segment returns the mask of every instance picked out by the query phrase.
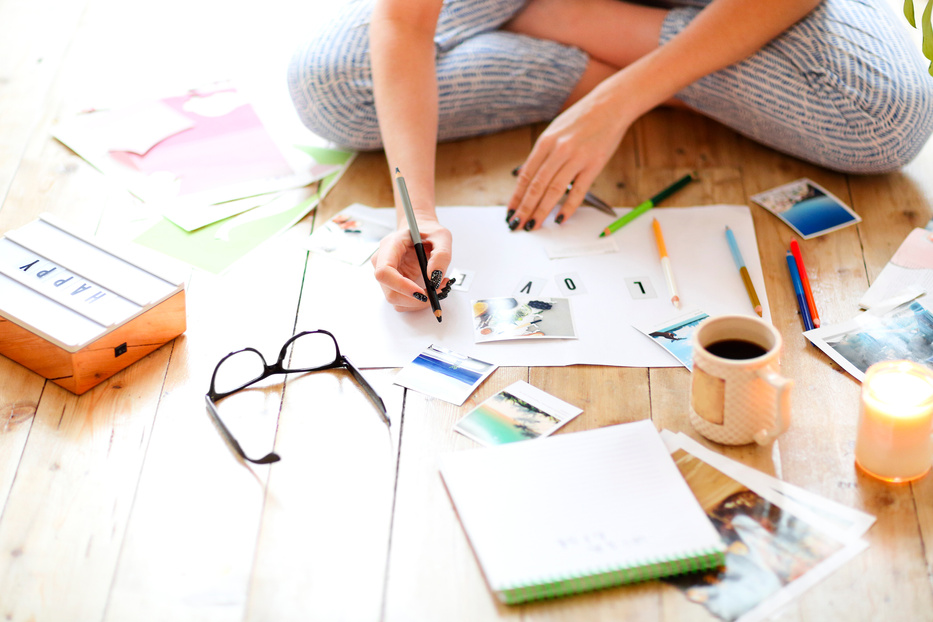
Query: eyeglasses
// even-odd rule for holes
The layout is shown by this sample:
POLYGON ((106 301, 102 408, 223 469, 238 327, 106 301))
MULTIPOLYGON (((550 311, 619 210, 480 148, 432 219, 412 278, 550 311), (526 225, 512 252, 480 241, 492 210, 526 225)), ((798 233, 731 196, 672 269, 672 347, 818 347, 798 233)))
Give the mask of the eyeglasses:
POLYGON ((258 350, 248 347, 228 354, 219 361, 213 373, 209 390, 205 396, 208 412, 216 423, 221 434, 241 458, 255 464, 271 464, 281 459, 274 451, 259 459, 249 458, 220 418, 216 404, 220 400, 272 375, 319 371, 341 368, 347 369, 351 375, 361 386, 377 408, 386 426, 390 425, 384 402, 372 387, 346 357, 341 355, 335 336, 326 330, 304 331, 293 336, 283 345, 276 363, 270 366, 258 350))

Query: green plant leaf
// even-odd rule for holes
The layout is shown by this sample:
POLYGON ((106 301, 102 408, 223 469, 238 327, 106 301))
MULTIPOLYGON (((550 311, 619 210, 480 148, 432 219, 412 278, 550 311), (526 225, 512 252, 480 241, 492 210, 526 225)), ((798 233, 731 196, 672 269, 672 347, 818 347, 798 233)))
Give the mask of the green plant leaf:
POLYGON ((903 9, 905 17, 912 27, 916 28, 915 17, 915 11, 914 6, 912 0, 905 0, 903 9))
POLYGON ((933 0, 928 0, 921 18, 922 38, 922 50, 925 57, 933 61, 933 24, 931 24, 931 15, 933 15, 933 0))

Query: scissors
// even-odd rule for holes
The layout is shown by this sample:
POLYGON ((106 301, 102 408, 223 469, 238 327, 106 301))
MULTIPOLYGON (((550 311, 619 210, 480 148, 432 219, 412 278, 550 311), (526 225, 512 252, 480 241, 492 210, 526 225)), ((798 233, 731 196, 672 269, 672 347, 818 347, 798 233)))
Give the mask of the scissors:
MULTIPOLYGON (((591 192, 587 191, 584 196, 583 203, 591 206, 611 216, 616 216, 614 210, 606 202, 599 198, 591 192)), ((512 172, 513 176, 517 176, 521 166, 517 166, 512 172)), ((573 185, 572 181, 568 186, 567 190, 569 191, 573 185)))

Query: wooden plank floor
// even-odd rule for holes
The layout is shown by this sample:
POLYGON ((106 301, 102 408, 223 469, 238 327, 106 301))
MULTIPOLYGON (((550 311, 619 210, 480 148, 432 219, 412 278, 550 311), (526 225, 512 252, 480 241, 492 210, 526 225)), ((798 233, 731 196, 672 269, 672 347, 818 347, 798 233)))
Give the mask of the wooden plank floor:
MULTIPOLYGON (((316 374, 231 397, 223 412, 263 450, 273 446, 288 459, 271 467, 246 467, 235 460, 204 411, 203 399, 214 364, 226 353, 249 344, 271 355, 327 295, 301 288, 303 273, 318 266, 300 246, 314 226, 354 201, 380 207, 391 203, 391 182, 382 153, 362 153, 317 211, 272 243, 260 248, 220 277, 195 271, 188 286, 187 333, 79 398, 0 356, 0 620, 193 620, 703 620, 713 617, 669 586, 651 583, 519 607, 499 606, 487 588, 437 473, 437 456, 474 445, 451 430, 454 422, 477 403, 520 378, 586 409, 564 432, 650 418, 656 426, 696 436, 687 422, 689 375, 685 368, 500 368, 461 409, 393 385, 394 370, 364 370, 386 401, 394 424, 388 434, 346 374, 316 374)), ((50 211, 87 234, 116 235, 141 212, 136 202, 49 136, 54 121, 83 106, 243 75, 270 91, 279 123, 295 123, 284 99, 282 54, 333 9, 333 3, 273 0, 244 9, 211 0, 168 0, 155 6, 106 0, 0 0, 0 234, 50 211)), ((781 611, 780 620, 933 620, 933 476, 904 486, 885 486, 855 471, 853 455, 859 384, 805 341, 783 260, 792 232, 760 208, 752 207, 774 322, 785 338, 784 371, 796 380, 793 428, 772 447, 713 448, 773 475, 879 518, 868 534, 870 548, 781 611)), ((902 173, 863 177, 842 175, 777 154, 687 111, 659 110, 638 121, 594 186, 594 192, 614 205, 630 206, 689 169, 699 169, 701 180, 666 203, 671 207, 719 203, 748 204, 752 194, 807 175, 853 206, 864 223, 802 244, 824 323, 842 321, 857 313, 857 301, 909 231, 930 221, 933 198, 933 143, 902 173)), ((441 205, 502 205, 515 183, 509 171, 525 159, 540 126, 439 146, 437 202, 441 205)))

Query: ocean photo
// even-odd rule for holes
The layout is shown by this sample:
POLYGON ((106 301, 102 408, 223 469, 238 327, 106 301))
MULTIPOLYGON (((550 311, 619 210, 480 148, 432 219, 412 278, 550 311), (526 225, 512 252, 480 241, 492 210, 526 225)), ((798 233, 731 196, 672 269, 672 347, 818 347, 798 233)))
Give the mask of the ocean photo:
POLYGON ((455 424, 456 431, 484 445, 496 445, 539 438, 550 434, 571 419, 583 411, 520 380, 492 396, 480 404, 455 424))
POLYGON ((844 226, 855 221, 848 209, 830 197, 822 195, 800 201, 782 214, 783 218, 805 238, 844 226))

